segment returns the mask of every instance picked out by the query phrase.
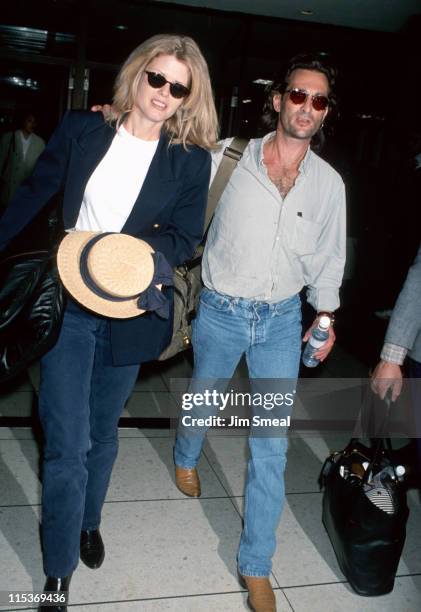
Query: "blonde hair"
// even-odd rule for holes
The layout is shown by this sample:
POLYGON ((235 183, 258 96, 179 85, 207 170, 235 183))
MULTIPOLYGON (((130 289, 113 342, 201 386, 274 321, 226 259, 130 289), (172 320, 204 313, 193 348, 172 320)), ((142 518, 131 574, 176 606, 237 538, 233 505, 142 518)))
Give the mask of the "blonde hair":
POLYGON ((191 76, 190 92, 173 116, 165 121, 164 128, 169 135, 172 143, 186 145, 193 144, 209 150, 217 148, 216 142, 218 135, 218 124, 207 64, 199 48, 192 38, 185 36, 164 34, 154 36, 146 40, 133 51, 123 65, 116 79, 114 87, 113 113, 118 125, 123 121, 126 114, 131 111, 136 97, 140 81, 149 63, 159 55, 170 55, 182 62, 189 68, 191 76))

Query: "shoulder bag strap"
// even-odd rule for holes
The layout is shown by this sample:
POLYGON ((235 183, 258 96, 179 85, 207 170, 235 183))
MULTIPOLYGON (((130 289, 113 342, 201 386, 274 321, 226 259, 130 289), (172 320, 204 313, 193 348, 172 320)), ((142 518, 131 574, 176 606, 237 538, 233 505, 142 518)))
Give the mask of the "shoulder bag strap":
POLYGON ((204 246, 206 240, 207 232, 214 214, 217 205, 230 178, 242 156, 245 149, 249 143, 249 139, 243 139, 235 136, 229 147, 226 147, 223 153, 223 156, 209 190, 205 219, 203 238, 201 242, 196 249, 192 258, 184 264, 189 267, 193 267, 199 263, 203 254, 204 246))
POLYGON ((206 213, 204 229, 205 235, 209 226, 218 203, 234 170, 241 159, 244 151, 250 140, 235 137, 228 148, 227 146, 223 153, 223 157, 211 185, 209 192, 206 213))

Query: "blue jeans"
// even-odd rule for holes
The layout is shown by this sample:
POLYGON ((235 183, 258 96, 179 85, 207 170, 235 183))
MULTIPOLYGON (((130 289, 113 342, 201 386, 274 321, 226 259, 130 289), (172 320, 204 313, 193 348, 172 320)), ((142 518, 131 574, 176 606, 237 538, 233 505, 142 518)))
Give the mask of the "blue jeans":
MULTIPOLYGON (((301 305, 298 295, 273 304, 240 298, 232 298, 204 288, 201 296, 199 310, 193 327, 194 370, 190 391, 200 391, 201 381, 207 386, 210 380, 231 378, 243 354, 245 353, 250 379, 283 379, 290 389, 295 387, 298 374, 301 346, 301 305)), ((276 547, 276 532, 284 502, 284 472, 286 460, 287 440, 285 436, 270 437, 250 435, 249 440, 250 455, 245 494, 244 524, 238 555, 238 567, 241 574, 249 576, 269 576, 272 565, 271 560, 276 547)), ((174 452, 175 464, 188 469, 197 465, 205 436, 206 428, 197 428, 193 433, 191 427, 184 426, 180 420, 174 452)), ((189 413, 192 417, 210 415, 216 411, 215 407, 207 408, 194 406, 189 413)))
POLYGON ((109 322, 80 308, 71 301, 66 310, 59 338, 55 346, 41 361, 41 376, 39 414, 45 438, 43 470, 42 509, 42 526, 44 570, 47 575, 58 577, 68 576, 78 565, 81 529, 92 530, 98 528, 101 518, 101 512, 118 448, 118 420, 137 378, 139 365, 118 367, 111 365, 111 354, 109 322))

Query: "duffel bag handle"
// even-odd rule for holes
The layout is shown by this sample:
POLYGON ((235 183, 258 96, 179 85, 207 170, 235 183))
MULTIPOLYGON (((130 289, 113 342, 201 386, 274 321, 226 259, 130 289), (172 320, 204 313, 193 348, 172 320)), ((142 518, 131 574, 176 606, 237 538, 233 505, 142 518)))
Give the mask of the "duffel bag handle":
MULTIPOLYGON (((374 396, 370 388, 368 388, 366 393, 360 413, 360 420, 363 411, 367 408, 368 402, 374 398, 379 401, 383 401, 386 406, 386 410, 383 420, 378 428, 376 428, 375 437, 370 438, 372 449, 374 448, 374 452, 367 468, 364 472, 362 480, 363 484, 367 483, 376 468, 380 463, 381 457, 385 453, 386 449, 391 455, 392 445, 390 437, 385 436, 384 433, 389 422, 392 404, 391 393, 390 389, 388 390, 384 400, 379 400, 378 396, 374 396)), ((360 439, 359 437, 352 437, 347 447, 351 450, 360 439)), ((391 461, 391 465, 395 473, 395 467, 391 461)))

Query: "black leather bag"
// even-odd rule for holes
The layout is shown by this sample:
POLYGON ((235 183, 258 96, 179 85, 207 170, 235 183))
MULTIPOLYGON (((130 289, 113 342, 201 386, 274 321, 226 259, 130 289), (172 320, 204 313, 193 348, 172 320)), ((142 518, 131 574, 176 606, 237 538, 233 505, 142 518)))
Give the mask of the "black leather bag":
POLYGON ((64 309, 64 292, 58 276, 55 256, 48 251, 35 251, 9 257, 0 264, 0 383, 7 381, 21 372, 33 361, 41 357, 52 348, 57 340, 62 321, 64 309))
POLYGON ((402 483, 397 480, 391 481, 386 492, 389 496, 388 513, 377 499, 371 495, 383 492, 373 490, 368 496, 364 488, 370 474, 386 469, 393 470, 390 444, 388 449, 381 438, 373 447, 368 447, 353 438, 345 449, 328 457, 323 467, 320 477, 320 485, 324 487, 322 519, 331 541, 340 567, 350 585, 357 594, 365 596, 376 596, 386 594, 393 590, 394 581, 406 534, 406 524, 409 512, 406 501, 406 492, 402 483), (363 464, 368 465, 364 475, 355 475, 357 467, 363 464))

